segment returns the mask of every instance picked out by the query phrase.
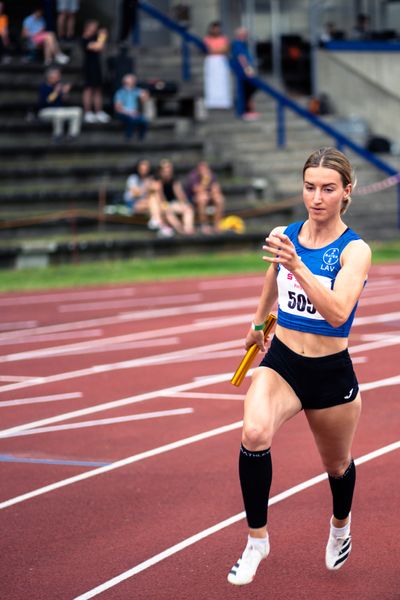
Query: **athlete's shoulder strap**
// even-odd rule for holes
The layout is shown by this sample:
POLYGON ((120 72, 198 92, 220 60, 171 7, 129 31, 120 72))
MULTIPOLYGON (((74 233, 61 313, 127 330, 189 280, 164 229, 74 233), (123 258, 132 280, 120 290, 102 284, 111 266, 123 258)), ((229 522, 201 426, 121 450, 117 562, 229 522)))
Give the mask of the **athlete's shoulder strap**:
POLYGON ((304 222, 301 221, 290 224, 285 228, 284 233, 286 235, 293 241, 293 239, 297 239, 298 235, 299 232, 304 222))
POLYGON ((344 233, 340 236, 339 240, 338 240, 342 249, 343 249, 352 241, 362 239, 356 232, 349 228, 347 228, 344 233))

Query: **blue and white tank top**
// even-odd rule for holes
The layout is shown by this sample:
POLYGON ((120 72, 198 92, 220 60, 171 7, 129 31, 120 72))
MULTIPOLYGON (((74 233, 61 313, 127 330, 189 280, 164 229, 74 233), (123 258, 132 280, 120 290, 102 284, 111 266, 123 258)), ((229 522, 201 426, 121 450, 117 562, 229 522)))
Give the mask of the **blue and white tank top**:
MULTIPOLYGON (((279 264, 277 277, 278 293, 278 324, 286 328, 305 332, 334 337, 348 337, 358 303, 356 303, 347 321, 339 327, 333 327, 319 313, 308 298, 305 292, 292 273, 279 264)), ((297 222, 288 226, 284 232, 290 239, 294 245, 297 253, 300 258, 321 284, 328 288, 333 289, 336 277, 341 267, 341 254, 350 241, 361 239, 354 231, 348 228, 340 237, 325 247, 316 249, 306 248, 299 243, 298 236, 304 222, 297 222)))

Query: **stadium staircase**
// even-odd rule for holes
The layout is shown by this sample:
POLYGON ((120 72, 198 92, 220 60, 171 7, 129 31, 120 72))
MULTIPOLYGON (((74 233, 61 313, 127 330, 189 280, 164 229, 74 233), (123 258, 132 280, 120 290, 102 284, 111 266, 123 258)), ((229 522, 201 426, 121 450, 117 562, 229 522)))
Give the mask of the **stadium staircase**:
MULTIPOLYGON (((202 56, 197 52, 192 55, 192 81, 180 82, 181 62, 179 48, 171 47, 151 50, 137 49, 129 51, 136 65, 136 72, 141 81, 157 80, 177 83, 175 92, 159 91, 153 101, 157 110, 145 142, 125 142, 120 124, 114 120, 106 125, 84 124, 80 139, 72 143, 52 144, 50 126, 40 122, 35 117, 37 89, 44 70, 40 63, 22 63, 19 57, 14 57, 10 64, 0 65, 0 182, 0 267, 36 266, 81 260, 153 255, 236 247, 259 248, 265 233, 273 227, 303 215, 299 174, 306 156, 316 147, 332 144, 332 139, 288 111, 287 120, 287 147, 277 151, 275 102, 262 93, 257 93, 257 107, 262 117, 256 122, 242 122, 230 111, 210 111, 207 116, 202 107, 202 56), (181 178, 202 158, 207 159, 217 173, 226 197, 226 214, 240 215, 246 226, 245 233, 225 232, 212 236, 197 235, 190 238, 161 239, 147 229, 143 219, 127 216, 121 208, 121 199, 126 179, 138 158, 149 157, 154 165, 164 156, 172 159, 181 178)), ((396 193, 390 188, 379 193, 379 201, 373 195, 354 200, 349 222, 369 238, 392 238, 398 235, 396 224, 396 193)), ((71 55, 71 63, 63 69, 65 80, 72 82, 71 104, 81 104, 80 47, 74 46, 66 49, 71 55)), ((382 180, 385 176, 375 168, 365 167, 357 157, 352 157, 358 171, 359 186, 382 180)), ((109 89, 105 108, 111 110, 109 89)), ((305 105, 307 98, 296 98, 305 105)))

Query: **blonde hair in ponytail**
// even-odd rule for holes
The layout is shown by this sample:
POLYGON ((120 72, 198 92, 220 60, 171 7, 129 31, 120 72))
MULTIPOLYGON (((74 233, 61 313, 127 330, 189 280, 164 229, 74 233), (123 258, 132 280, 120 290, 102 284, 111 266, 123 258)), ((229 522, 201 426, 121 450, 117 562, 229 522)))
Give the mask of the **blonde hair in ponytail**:
MULTIPOLYGON (((334 170, 340 174, 344 189, 350 184, 354 190, 356 182, 351 164, 345 155, 334 147, 323 147, 312 153, 307 160, 303 168, 303 180, 306 169, 313 167, 325 167, 334 170)), ((343 215, 347 210, 351 202, 351 197, 348 193, 343 199, 340 214, 343 215)))

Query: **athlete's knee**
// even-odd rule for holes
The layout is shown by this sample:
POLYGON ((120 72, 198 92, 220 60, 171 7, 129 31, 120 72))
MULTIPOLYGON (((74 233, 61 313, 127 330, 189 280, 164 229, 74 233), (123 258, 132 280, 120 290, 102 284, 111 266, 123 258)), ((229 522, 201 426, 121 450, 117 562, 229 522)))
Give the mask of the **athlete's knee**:
POLYGON ((243 446, 249 450, 253 451, 257 451, 265 449, 270 447, 272 443, 272 430, 267 426, 263 426, 253 423, 245 423, 243 427, 242 440, 243 446))
POLYGON ((334 478, 338 478, 342 477, 347 470, 352 461, 351 457, 344 459, 334 459, 324 460, 324 466, 326 471, 328 475, 334 478))

